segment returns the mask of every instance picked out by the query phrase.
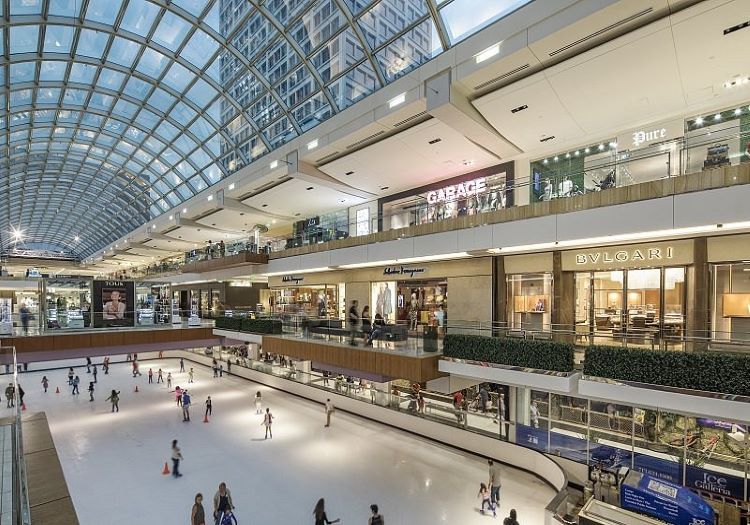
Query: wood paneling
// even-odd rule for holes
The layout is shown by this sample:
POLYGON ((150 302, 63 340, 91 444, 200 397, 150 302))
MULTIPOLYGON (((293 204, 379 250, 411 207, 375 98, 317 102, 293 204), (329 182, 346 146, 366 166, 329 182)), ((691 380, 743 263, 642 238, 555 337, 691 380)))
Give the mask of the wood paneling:
POLYGON ((263 336, 263 350, 268 352, 281 354, 304 360, 308 360, 342 368, 361 371, 396 378, 405 379, 422 383, 434 379, 443 375, 438 370, 439 355, 418 358, 382 351, 371 350, 342 346, 307 340, 299 340, 270 336, 263 336))

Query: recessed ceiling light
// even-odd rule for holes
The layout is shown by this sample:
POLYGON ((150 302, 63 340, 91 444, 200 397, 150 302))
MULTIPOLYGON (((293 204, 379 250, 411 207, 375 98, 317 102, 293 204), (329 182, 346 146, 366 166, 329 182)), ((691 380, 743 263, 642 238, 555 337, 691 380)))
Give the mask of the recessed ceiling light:
POLYGON ((274 218, 271 222, 272 224, 276 224, 277 220, 275 219, 274 218))
POLYGON ((586 147, 584 151, 585 153, 589 153, 590 152, 590 148, 588 147, 586 147))
POLYGON ((442 139, 438 138, 436 138, 430 141, 427 143, 431 145, 434 144, 441 142, 442 139))
POLYGON ((579 156, 580 155, 580 151, 578 150, 577 149, 574 153, 575 156, 579 156))
POLYGON ((270 169, 276 169, 278 166, 278 160, 275 160, 270 163, 270 169))
POLYGON ((500 43, 496 43, 482 51, 475 56, 475 62, 478 64, 491 58, 499 54, 500 50, 500 43))
POLYGON ((742 108, 737 108, 736 110, 735 108, 734 114, 736 115, 740 115, 742 110, 740 109, 742 108))
POLYGON ((294 216, 297 217, 301 215, 300 213, 295 213, 294 216))
POLYGON ((553 161, 557 162, 559 159, 558 155, 557 157, 556 155, 553 159, 553 161))
POLYGON ((213 199, 213 195, 209 195, 207 198, 208 201, 212 201, 213 199))
POLYGON ((720 113, 718 113, 714 115, 714 120, 716 121, 721 120, 722 117, 720 113))
POLYGON ((548 164, 548 159, 544 159, 543 162, 543 164, 548 164))
POLYGON ((308 187, 305 189, 309 191, 314 189, 314 187, 310 186, 311 187, 308 187))
POLYGON ((393 108, 405 102, 406 97, 406 93, 405 92, 398 95, 389 101, 389 108, 393 108))
POLYGON ((695 121, 695 124, 700 126, 701 125, 703 124, 703 118, 701 117, 697 117, 695 121))
POLYGON ((228 188, 230 191, 235 189, 235 183, 231 183, 228 187, 228 188))
POLYGON ((571 154, 570 156, 570 153, 566 153, 565 158, 570 158, 571 154))
POLYGON ((605 147, 604 144, 599 144, 598 148, 600 151, 604 150, 605 147))
POLYGON ((318 139, 315 139, 307 144, 307 150, 311 150, 317 148, 319 143, 318 139))
POLYGON ((156 229, 156 225, 154 223, 152 226, 152 229, 156 229))

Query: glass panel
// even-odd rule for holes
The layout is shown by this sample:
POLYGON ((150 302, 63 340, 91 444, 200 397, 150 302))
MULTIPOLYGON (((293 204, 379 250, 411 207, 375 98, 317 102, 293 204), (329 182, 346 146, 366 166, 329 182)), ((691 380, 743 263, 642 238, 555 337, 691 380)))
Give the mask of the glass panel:
POLYGON ((141 100, 145 99, 148 94, 152 88, 151 84, 137 78, 131 77, 128 81, 123 91, 125 94, 137 99, 141 100))
POLYGON ((169 94, 165 91, 159 88, 155 88, 151 96, 148 100, 148 104, 166 114, 171 108, 177 99, 173 96, 169 94))
POLYGON ((16 26, 10 28, 10 54, 37 52, 39 26, 31 25, 26 25, 24 26, 16 26))
POLYGON ((49 14, 53 16, 61 16, 74 17, 78 16, 81 3, 77 0, 50 0, 49 5, 49 14))
POLYGON ((330 117, 333 114, 330 106, 322 93, 317 93, 294 109, 292 114, 303 132, 308 130, 330 117))
POLYGON ((108 54, 107 60, 124 66, 130 68, 132 65, 138 53, 140 46, 138 43, 119 37, 115 37, 108 54))
POLYGON ((41 14, 42 0, 10 0, 10 12, 11 16, 18 15, 41 14))
POLYGON ((324 82, 327 82, 341 74, 366 56, 357 37, 351 29, 347 29, 338 37, 329 42, 312 57, 311 62, 321 76, 324 82))
POLYGON ((207 0, 175 0, 173 3, 184 9, 189 13, 197 17, 200 15, 205 7, 207 0))
POLYGON ((32 81, 34 80, 36 67, 35 62, 23 62, 10 65, 10 73, 9 75, 11 84, 32 81))
POLYGON ((595 336, 604 338, 596 343, 610 344, 614 335, 622 333, 623 310, 624 304, 623 292, 624 288, 624 271, 612 271, 610 272, 595 272, 593 279, 593 296, 594 330, 595 336))
POLYGON ((531 1, 529 0, 455 0, 440 10, 451 41, 455 43, 476 32, 531 1))
POLYGON ((46 53, 69 53, 75 31, 73 27, 63 26, 48 25, 45 32, 44 51, 46 53))
POLYGON ((84 84, 90 84, 92 83, 97 70, 97 66, 79 63, 74 63, 71 68, 71 71, 69 75, 69 81, 84 84))
POLYGON ((109 25, 113 25, 116 17, 119 12, 121 5, 121 0, 89 0, 88 6, 85 17, 86 19, 109 25))
POLYGON ((56 61, 42 61, 40 68, 40 81, 62 81, 65 75, 68 63, 56 61))
POLYGON ((190 28, 189 23, 180 17, 170 12, 166 12, 153 35, 153 40, 159 44, 164 46, 172 51, 176 51, 182 42, 190 28))
POLYGON ((163 79, 163 82, 177 91, 182 93, 187 85, 195 78, 195 75, 189 70, 176 62, 174 62, 165 75, 163 79))
POLYGON ((365 38, 372 48, 376 48, 389 39, 423 16, 428 14, 426 0, 415 0, 408 2, 397 0, 382 0, 359 19, 359 24, 364 34, 365 38))
MULTIPOLYGON (((684 330, 686 313, 685 299, 686 295, 686 270, 682 267, 677 268, 665 268, 664 273, 664 298, 661 336, 667 349, 675 348, 682 349, 682 340, 686 335, 684 330)), ((709 337, 708 333, 690 333, 694 337, 709 337)))
POLYGON ((200 107, 206 107, 218 94, 218 92, 206 82, 199 78, 187 94, 187 99, 193 102, 200 107))
POLYGON ((98 78, 97 85, 112 90, 119 91, 125 78, 124 74, 107 68, 103 68, 98 78))
POLYGON ((282 100, 286 103, 287 107, 293 107, 310 96, 316 88, 315 82, 306 67, 300 67, 290 75, 280 82, 276 89, 282 100))
POLYGON ((342 77, 332 83, 329 88, 339 110, 342 110, 369 94, 376 89, 377 82, 377 78, 369 62, 365 62, 348 72, 342 77))
POLYGON ((142 36, 147 36, 160 9, 160 8, 153 4, 144 0, 130 0, 122 21, 119 27, 142 36))
POLYGON ((509 275, 507 278, 508 306, 508 327, 512 329, 521 329, 534 332, 547 331, 551 329, 552 291, 552 273, 539 273, 535 274, 509 275))
POLYGON ((197 29, 181 52, 181 56, 186 59, 198 68, 202 68, 215 53, 219 46, 218 42, 210 36, 201 30, 197 29))
POLYGON ((102 32, 89 29, 81 29, 76 54, 101 59, 109 37, 107 33, 102 32))
POLYGON ((160 53, 159 52, 147 47, 144 51, 137 65, 136 70, 150 76, 155 78, 159 77, 169 63, 169 58, 160 53))
POLYGON ((317 5, 303 16, 289 31, 292 36, 300 46, 304 54, 307 55, 315 48, 330 39, 339 28, 347 24, 345 17, 341 14, 333 0, 324 0, 317 5))
POLYGON ((433 20, 428 19, 396 39, 375 55, 388 81, 393 80, 407 73, 443 51, 433 20))

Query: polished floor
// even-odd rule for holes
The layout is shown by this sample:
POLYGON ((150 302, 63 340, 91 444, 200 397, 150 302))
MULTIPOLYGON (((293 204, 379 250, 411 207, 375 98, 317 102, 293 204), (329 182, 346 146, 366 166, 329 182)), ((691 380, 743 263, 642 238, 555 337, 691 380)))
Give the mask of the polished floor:
MULTIPOLYGON (((81 394, 73 397, 67 384, 66 370, 21 374, 28 412, 46 411, 58 452, 81 524, 188 523, 194 493, 203 492, 207 516, 211 511, 211 501, 219 482, 226 481, 234 498, 239 523, 284 524, 312 523, 312 509, 318 498, 325 497, 329 518, 341 518, 344 524, 367 523, 369 504, 378 503, 389 524, 473 524, 491 522, 493 517, 479 515, 476 495, 480 483, 488 477, 484 460, 349 414, 336 413, 331 428, 323 428, 324 413, 320 405, 234 377, 213 378, 210 370, 195 365, 195 383, 187 384, 188 376, 177 372, 177 360, 143 362, 143 376, 133 379, 128 364, 112 365, 110 375, 99 373, 94 402, 89 402, 87 388, 91 377, 82 366, 75 370, 81 379, 81 394), (165 385, 149 385, 146 375, 149 367, 173 372, 173 386, 188 387, 193 397, 192 423, 183 423, 181 412, 165 385), (264 407, 270 407, 275 417, 273 440, 264 440, 260 417, 255 414, 252 399, 256 391, 262 391, 264 407), (183 453, 182 478, 161 475, 164 464, 169 458, 171 439, 178 439, 183 453), (105 399, 113 387, 121 391, 120 413, 112 414, 105 399), (215 407, 209 423, 203 423, 203 403, 210 394, 215 407), (40 382, 43 374, 50 379, 50 391, 44 395, 40 382)), ((506 467, 497 522, 501 523, 510 508, 517 508, 521 524, 543 523, 543 509, 553 496, 553 490, 531 474, 506 467)))

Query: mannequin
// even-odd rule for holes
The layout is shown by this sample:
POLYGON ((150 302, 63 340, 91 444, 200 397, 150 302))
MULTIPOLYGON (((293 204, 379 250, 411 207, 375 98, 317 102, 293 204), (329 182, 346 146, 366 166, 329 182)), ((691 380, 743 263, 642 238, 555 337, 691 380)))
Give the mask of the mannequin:
POLYGON ((419 304, 416 293, 412 293, 408 311, 409 321, 409 326, 411 330, 416 330, 417 328, 419 312, 419 304))

